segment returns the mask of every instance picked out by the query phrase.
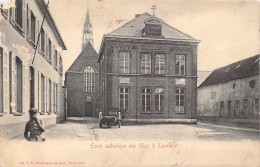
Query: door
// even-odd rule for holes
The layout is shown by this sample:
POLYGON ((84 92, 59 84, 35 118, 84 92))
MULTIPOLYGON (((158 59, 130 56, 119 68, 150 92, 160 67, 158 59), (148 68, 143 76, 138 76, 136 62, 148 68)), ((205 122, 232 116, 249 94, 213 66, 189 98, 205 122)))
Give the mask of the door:
POLYGON ((93 117, 93 108, 94 106, 92 102, 88 102, 86 103, 85 104, 85 117, 93 117))
POLYGON ((228 116, 231 116, 231 101, 228 101, 227 104, 228 116))

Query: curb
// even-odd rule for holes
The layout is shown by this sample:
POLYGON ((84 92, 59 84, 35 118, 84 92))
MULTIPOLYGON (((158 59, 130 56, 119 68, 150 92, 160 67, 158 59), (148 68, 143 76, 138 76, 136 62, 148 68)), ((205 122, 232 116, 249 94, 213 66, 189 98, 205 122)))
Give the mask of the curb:
POLYGON ((125 124, 197 124, 197 119, 124 119, 123 122, 125 124))

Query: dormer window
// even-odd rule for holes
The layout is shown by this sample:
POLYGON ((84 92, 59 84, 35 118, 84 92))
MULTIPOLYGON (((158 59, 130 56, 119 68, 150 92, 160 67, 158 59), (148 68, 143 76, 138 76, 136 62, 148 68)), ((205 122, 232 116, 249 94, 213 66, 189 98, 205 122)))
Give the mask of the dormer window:
POLYGON ((154 17, 150 17, 152 18, 149 18, 144 21, 145 25, 144 31, 143 32, 143 36, 150 37, 162 37, 162 21, 159 19, 154 17))

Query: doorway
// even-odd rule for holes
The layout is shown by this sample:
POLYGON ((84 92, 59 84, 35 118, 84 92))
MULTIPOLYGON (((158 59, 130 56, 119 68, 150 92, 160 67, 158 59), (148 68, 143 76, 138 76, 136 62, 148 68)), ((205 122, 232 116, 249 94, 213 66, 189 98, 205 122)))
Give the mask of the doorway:
POLYGON ((93 117, 94 106, 93 102, 86 102, 85 105, 85 115, 83 116, 88 117, 93 117))
POLYGON ((34 99, 35 101, 34 96, 35 98, 34 94, 35 96, 34 90, 34 86, 35 88, 34 83, 34 68, 32 67, 30 67, 30 108, 34 108, 35 107, 34 104, 34 99))
POLYGON ((17 56, 16 59, 16 98, 17 112, 22 112, 22 89, 23 87, 22 82, 23 84, 22 77, 22 62, 17 56))

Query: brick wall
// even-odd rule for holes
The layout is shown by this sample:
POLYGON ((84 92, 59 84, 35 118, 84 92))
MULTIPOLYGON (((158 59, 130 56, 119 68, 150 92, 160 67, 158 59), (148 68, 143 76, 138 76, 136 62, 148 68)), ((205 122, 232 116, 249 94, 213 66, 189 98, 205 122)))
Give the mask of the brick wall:
POLYGON ((135 118, 137 113, 137 118, 196 118, 196 109, 197 90, 196 86, 197 78, 197 46, 176 42, 167 43, 145 42, 133 42, 133 40, 125 41, 118 38, 116 43, 114 40, 107 41, 103 52, 105 56, 106 68, 106 75, 102 76, 106 78, 106 99, 105 97, 106 107, 119 107, 119 87, 128 87, 130 92, 129 103, 129 109, 128 118, 135 118), (166 57, 166 74, 161 76, 153 74, 145 75, 141 75, 141 62, 140 55, 142 52, 161 53, 165 53, 166 57), (176 80, 184 77, 186 81, 184 86, 186 90, 185 102, 185 113, 179 114, 175 112, 175 90, 177 86, 176 80), (151 108, 152 113, 141 113, 141 88, 144 87, 150 87, 152 91, 151 98, 152 103, 151 108), (119 59, 118 55, 120 51, 130 51, 130 74, 123 75, 119 74, 119 59), (164 87, 165 91, 164 96, 164 112, 160 113, 154 113, 154 99, 155 101, 154 91, 156 87, 164 87), (179 77, 175 75, 175 55, 182 54, 186 56, 186 75, 179 77), (130 82, 128 83, 120 83, 120 78, 129 78, 130 82))

